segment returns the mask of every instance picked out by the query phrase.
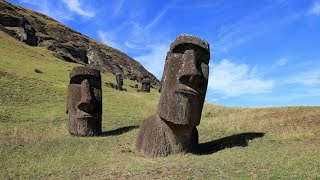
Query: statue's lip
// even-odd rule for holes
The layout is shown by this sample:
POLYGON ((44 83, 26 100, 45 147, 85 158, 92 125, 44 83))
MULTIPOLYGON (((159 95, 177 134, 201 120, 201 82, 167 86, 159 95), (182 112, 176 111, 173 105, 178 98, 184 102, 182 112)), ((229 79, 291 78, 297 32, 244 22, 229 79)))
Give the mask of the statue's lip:
POLYGON ((175 92, 178 93, 189 94, 190 95, 199 96, 200 94, 196 90, 192 88, 187 86, 183 86, 183 87, 176 90, 175 92))
POLYGON ((80 119, 93 118, 95 116, 89 115, 79 115, 81 116, 76 117, 80 119))
POLYGON ((100 116, 97 114, 90 114, 85 112, 81 112, 81 114, 76 117, 79 119, 83 119, 92 118, 96 118, 100 116))

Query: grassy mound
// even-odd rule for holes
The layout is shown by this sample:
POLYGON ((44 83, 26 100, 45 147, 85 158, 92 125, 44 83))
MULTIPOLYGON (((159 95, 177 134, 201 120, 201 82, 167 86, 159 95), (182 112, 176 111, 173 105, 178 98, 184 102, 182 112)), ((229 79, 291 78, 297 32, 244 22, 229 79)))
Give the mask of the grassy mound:
POLYGON ((163 158, 146 158, 134 153, 134 144, 138 131, 139 124, 147 117, 154 113, 159 99, 159 93, 153 88, 150 93, 138 93, 132 86, 138 83, 128 80, 124 81, 126 91, 121 92, 108 87, 106 83, 116 83, 113 74, 102 74, 103 80, 103 135, 99 137, 73 137, 68 134, 65 123, 68 117, 65 113, 67 90, 69 72, 76 64, 64 62, 53 57, 50 51, 40 47, 30 47, 0 32, 0 153, 0 173, 2 178, 41 179, 45 178, 56 179, 157 179, 161 178, 178 179, 250 179, 280 178, 313 179, 320 178, 320 107, 249 108, 230 108, 209 104, 205 104, 199 131, 201 151, 197 154, 175 155, 163 158))

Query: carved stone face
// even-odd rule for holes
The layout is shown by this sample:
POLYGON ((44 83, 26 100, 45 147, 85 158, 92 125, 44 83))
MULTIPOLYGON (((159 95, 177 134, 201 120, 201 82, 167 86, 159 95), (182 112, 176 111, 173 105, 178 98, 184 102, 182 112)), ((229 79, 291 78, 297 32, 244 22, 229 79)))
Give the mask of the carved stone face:
POLYGON ((69 121, 68 128, 71 134, 90 135, 95 135, 101 133, 101 126, 102 104, 101 76, 99 70, 94 69, 87 67, 75 67, 70 74, 70 83, 68 89, 68 101, 67 112, 69 115, 69 121))
POLYGON ((123 79, 122 74, 116 74, 116 78, 117 84, 116 85, 116 89, 120 90, 124 90, 122 89, 123 83, 123 79))
POLYGON ((142 83, 142 87, 141 91, 146 92, 150 92, 150 78, 146 77, 144 79, 143 77, 142 83))
POLYGON ((116 77, 117 85, 121 85, 122 87, 123 83, 123 79, 122 74, 116 74, 116 77))
POLYGON ((158 113, 161 118, 172 123, 182 125, 195 126, 199 125, 204 101, 206 93, 209 73, 209 68, 208 66, 210 57, 209 44, 201 39, 188 35, 180 35, 171 45, 170 50, 167 54, 167 56, 161 84, 161 93, 158 108, 158 113))

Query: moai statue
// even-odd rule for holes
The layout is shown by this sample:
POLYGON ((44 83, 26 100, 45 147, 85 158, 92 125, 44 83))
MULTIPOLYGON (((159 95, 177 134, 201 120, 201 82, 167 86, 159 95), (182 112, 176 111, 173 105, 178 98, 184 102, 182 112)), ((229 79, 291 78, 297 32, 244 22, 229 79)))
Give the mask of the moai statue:
POLYGON ((135 75, 131 75, 130 77, 129 75, 129 79, 134 81, 138 79, 137 78, 135 75))
POLYGON ((123 79, 122 74, 118 73, 117 75, 116 73, 116 78, 117 84, 116 85, 116 89, 122 91, 123 90, 122 85, 123 87, 123 79))
POLYGON ((102 100, 101 77, 99 70, 87 67, 75 67, 70 74, 70 83, 68 88, 67 111, 69 115, 69 119, 67 123, 67 127, 70 134, 74 135, 83 136, 96 136, 101 134, 102 129, 101 125, 102 121, 101 114, 102 116, 102 100))
POLYGON ((198 132, 196 126, 200 125, 201 114, 206 93, 208 81, 209 69, 209 61, 210 57, 209 44, 203 40, 190 35, 179 35, 171 45, 166 60, 160 88, 161 94, 156 114, 143 121, 140 127, 140 131, 136 143, 136 151, 146 156, 152 157, 159 156, 166 156, 170 154, 192 152, 197 148, 198 142, 198 132))
POLYGON ((139 85, 138 87, 138 84, 135 84, 134 88, 138 89, 139 85))
POLYGON ((146 77, 144 79, 143 77, 142 83, 141 92, 150 92, 150 78, 146 77))

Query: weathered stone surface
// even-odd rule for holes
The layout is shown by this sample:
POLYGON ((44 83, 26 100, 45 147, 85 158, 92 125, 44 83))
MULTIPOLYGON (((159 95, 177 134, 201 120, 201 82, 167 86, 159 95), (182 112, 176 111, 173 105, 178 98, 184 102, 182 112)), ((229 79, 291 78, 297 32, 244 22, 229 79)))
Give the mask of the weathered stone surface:
POLYGON ((145 79, 144 77, 142 81, 141 92, 150 92, 150 79, 148 77, 145 77, 145 79))
POLYGON ((37 46, 39 42, 39 40, 37 36, 36 37, 36 33, 35 29, 29 26, 25 26, 25 27, 18 28, 15 32, 16 35, 15 35, 17 39, 20 39, 18 40, 22 41, 31 46, 37 46))
POLYGON ((132 80, 137 80, 137 77, 135 75, 131 75, 130 77, 129 75, 129 79, 132 80))
POLYGON ((122 74, 118 73, 117 75, 116 73, 116 80, 117 84, 116 85, 116 89, 122 91, 123 90, 122 85, 123 87, 123 79, 122 74))
POLYGON ((89 67, 75 67, 70 74, 70 83, 68 88, 67 111, 69 115, 69 119, 67 123, 68 130, 70 134, 74 135, 83 136, 96 136, 101 134, 102 130, 101 123, 102 125, 102 117, 101 119, 102 111, 102 99, 101 78, 100 71, 89 67))
POLYGON ((123 74, 123 78, 136 79, 141 83, 142 77, 147 76, 151 79, 151 83, 157 85, 159 81, 138 62, 120 51, 91 39, 82 34, 71 29, 61 24, 55 20, 47 16, 12 4, 5 1, 0 1, 0 26, 1 24, 0 30, 5 29, 5 32, 18 39, 30 45, 46 47, 53 52, 56 57, 66 61, 82 64, 89 64, 101 70, 101 72, 109 72, 114 74, 119 73, 123 74))
POLYGON ((171 45, 170 49, 167 55, 160 89, 161 93, 157 111, 155 115, 147 119, 141 124, 139 134, 136 143, 136 151, 150 157, 159 156, 166 156, 170 154, 191 152, 194 151, 198 144, 198 133, 196 127, 200 122, 202 110, 207 88, 209 72, 209 64, 210 54, 209 45, 206 41, 190 35, 179 35, 171 45))
POLYGON ((20 27, 24 26, 25 22, 25 19, 20 17, 15 16, 10 14, 4 13, 0 13, 0 24, 4 26, 13 27, 20 27))
POLYGON ((37 38, 35 29, 31 27, 29 22, 23 17, 19 17, 11 14, 4 13, 0 13, 0 23, 4 28, 7 27, 13 27, 16 29, 7 29, 9 30, 4 32, 9 32, 9 34, 20 40, 32 46, 37 46, 39 41, 39 39, 37 38))

